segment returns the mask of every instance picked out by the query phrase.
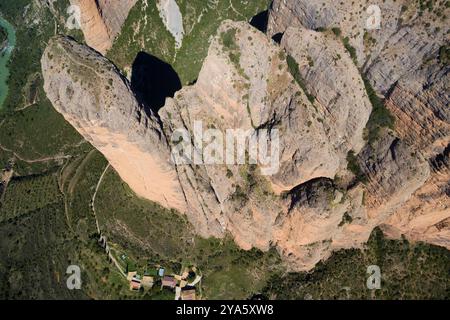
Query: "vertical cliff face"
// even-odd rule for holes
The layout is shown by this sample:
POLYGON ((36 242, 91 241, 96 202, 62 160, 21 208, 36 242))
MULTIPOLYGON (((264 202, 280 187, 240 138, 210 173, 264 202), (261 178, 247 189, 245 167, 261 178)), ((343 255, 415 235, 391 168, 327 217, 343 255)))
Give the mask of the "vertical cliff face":
POLYGON ((81 27, 87 43, 91 47, 104 54, 111 47, 115 37, 119 34, 131 8, 136 4, 137 0, 70 0, 71 4, 79 6, 81 13, 81 27))
POLYGON ((316 30, 338 28, 342 36, 348 38, 348 43, 354 47, 358 64, 368 76, 377 90, 385 94, 394 83, 412 70, 416 70, 429 58, 434 56, 441 46, 448 41, 448 23, 447 19, 450 9, 443 3, 438 3, 430 10, 419 5, 418 1, 396 0, 377 1, 371 4, 364 0, 335 2, 328 0, 309 1, 305 0, 294 1, 274 0, 270 14, 268 32, 270 36, 280 33, 284 33, 289 26, 302 26, 308 29, 316 30), (380 10, 380 28, 371 29, 377 12, 369 9, 369 5, 376 5, 380 10))
POLYGON ((109 61, 91 49, 64 37, 57 37, 51 40, 42 58, 42 67, 44 71, 45 89, 55 108, 91 143, 104 155, 121 176, 138 195, 158 202, 167 207, 185 211, 185 204, 174 168, 170 162, 170 151, 160 126, 153 114, 147 114, 137 102, 127 81, 109 61))
POLYGON ((434 3, 434 7, 426 8, 412 1, 384 1, 376 4, 381 10, 380 28, 372 30, 367 28, 367 23, 374 11, 366 12, 369 4, 363 1, 332 3, 328 1, 282 1, 275 0, 270 14, 269 35, 286 36, 294 25, 316 30, 331 30, 347 43, 347 49, 354 50, 355 62, 378 93, 384 96, 385 104, 395 119, 395 134, 385 131, 376 144, 365 147, 359 155, 359 164, 368 179, 365 198, 368 216, 377 218, 389 235, 397 237, 403 234, 414 240, 422 240, 449 247, 447 217, 450 213, 448 190, 449 171, 445 161, 450 141, 449 92, 449 62, 442 58, 440 51, 449 44, 448 27, 448 17, 450 10, 444 3, 434 3), (435 167, 435 159, 439 159, 439 168, 435 167))
MULTIPOLYGON (((212 43, 197 83, 178 92, 174 99, 168 99, 157 120, 154 114, 147 115, 137 103, 126 79, 122 78, 108 61, 93 51, 66 38, 59 37, 51 41, 42 59, 46 93, 57 110, 89 141, 104 154, 120 175, 139 195, 186 213, 200 235, 221 237, 230 232, 240 246, 247 249, 256 247, 266 250, 274 244, 287 256, 292 254, 295 268, 310 268, 333 249, 328 245, 303 262, 301 255, 305 247, 331 237, 328 230, 342 219, 342 210, 336 211, 325 229, 321 229, 320 236, 308 232, 302 235, 301 241, 293 245, 288 244, 298 238, 297 231, 307 226, 299 224, 293 233, 289 231, 292 220, 288 202, 280 195, 298 185, 324 176, 331 178, 345 167, 344 159, 354 140, 362 140, 362 133, 357 130, 350 132, 351 121, 337 125, 336 118, 327 114, 318 101, 311 102, 302 88, 289 71, 286 54, 263 34, 246 24, 226 21, 220 28, 212 43), (164 140, 181 127, 192 133, 195 121, 202 121, 205 130, 211 125, 220 130, 235 129, 272 128, 280 131, 280 170, 272 176, 263 176, 258 166, 231 164, 174 166, 168 163, 169 147, 174 147, 174 142, 164 140)), ((360 105, 338 100, 328 106, 330 114, 342 112, 355 114, 360 105)), ((363 126, 371 110, 367 108, 358 115, 363 126)), ((318 62, 315 70, 318 74, 326 72, 325 65, 318 62)), ((354 83, 347 83, 362 90, 361 79, 356 77, 354 83)), ((345 83, 348 79, 341 77, 337 68, 332 72, 345 83)), ((367 97, 360 95, 361 105, 368 105, 367 97)), ((332 86, 330 95, 338 95, 338 88, 332 86)), ((312 40, 311 47, 324 48, 312 40)), ((350 71, 357 75, 355 67, 350 71)))
MULTIPOLYGON (((294 270, 308 270, 336 249, 363 246, 375 226, 382 225, 393 235, 409 230, 417 221, 410 212, 405 216, 405 207, 413 208, 424 194, 440 194, 428 205, 447 213, 449 205, 438 191, 446 187, 446 153, 434 160, 436 169, 431 170, 427 156, 420 154, 416 148, 420 145, 400 131, 383 130, 378 140, 366 146, 363 135, 372 107, 360 73, 338 36, 331 32, 318 32, 299 25, 287 27, 280 46, 245 22, 224 21, 212 41, 197 82, 177 92, 157 114, 146 112, 137 102, 127 80, 120 75, 112 64, 96 52, 63 37, 53 38, 41 59, 46 93, 58 111, 89 141, 103 153, 120 175, 139 195, 185 213, 199 235, 222 237, 229 232, 243 249, 254 247, 267 250, 274 245, 294 270), (213 128, 224 132, 228 129, 255 130, 257 135, 266 129, 279 131, 279 170, 272 175, 263 175, 264 165, 236 164, 174 164, 169 161, 170 151, 179 143, 171 139, 173 133, 182 128, 193 135, 197 121, 202 123, 203 131, 213 128), (353 160, 367 180, 366 184, 358 183, 346 166, 350 150, 359 155, 353 160), (432 183, 440 184, 437 189, 432 187, 432 183)), ((447 226, 444 213, 422 224, 423 228, 433 223, 427 234, 416 238, 446 245, 447 226)), ((442 110, 438 103, 448 99, 434 91, 428 109, 442 110)), ((403 101, 407 111, 408 100, 399 98, 393 90, 389 101, 403 101)), ((442 129, 428 136, 443 139, 442 129)), ((442 118, 441 114, 435 112, 427 119, 442 118)), ((188 144, 197 152, 198 147, 192 139, 188 144)), ((445 85, 435 78, 436 88, 445 85)), ((266 142, 272 143, 274 137, 268 136, 266 142)), ((423 99, 417 95, 410 99, 423 99)))

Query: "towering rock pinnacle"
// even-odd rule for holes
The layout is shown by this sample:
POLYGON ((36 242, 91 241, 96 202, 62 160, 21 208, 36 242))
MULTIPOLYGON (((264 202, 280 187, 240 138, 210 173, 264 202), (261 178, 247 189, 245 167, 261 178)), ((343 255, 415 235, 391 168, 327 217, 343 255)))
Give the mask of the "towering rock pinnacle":
POLYGON ((45 81, 45 91, 56 109, 91 143, 103 154, 122 177, 138 195, 158 202, 165 206, 185 211, 185 203, 174 168, 170 163, 170 154, 168 146, 158 121, 152 114, 146 114, 135 98, 127 81, 109 61, 90 48, 79 44, 68 38, 59 36, 52 39, 48 45, 42 59, 45 81))

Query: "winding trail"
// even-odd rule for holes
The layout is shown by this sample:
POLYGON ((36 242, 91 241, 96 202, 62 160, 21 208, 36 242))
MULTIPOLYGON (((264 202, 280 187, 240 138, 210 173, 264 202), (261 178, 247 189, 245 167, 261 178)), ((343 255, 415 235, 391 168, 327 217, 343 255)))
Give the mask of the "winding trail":
POLYGON ((99 179, 98 184, 97 182, 96 188, 91 201, 91 205, 93 212, 96 224, 96 227, 99 235, 101 232, 98 221, 97 215, 95 209, 95 199, 100 186, 103 179, 106 173, 110 166, 110 164, 108 163, 99 179))
POLYGON ((16 158, 27 163, 33 163, 46 162, 56 160, 63 160, 71 158, 71 156, 69 155, 57 156, 40 158, 36 159, 26 159, 22 157, 12 150, 2 146, 3 145, 0 145, 0 149, 1 149, 4 151, 12 153, 16 158))
POLYGON ((105 246, 105 250, 108 255, 108 256, 114 264, 122 276, 126 278, 127 276, 120 264, 112 253, 107 243, 107 240, 105 236, 103 236, 100 228, 97 216, 95 209, 95 201, 97 194, 102 182, 104 177, 111 165, 108 163, 99 179, 94 192, 91 202, 91 206, 93 213, 96 225, 97 231, 100 236, 100 239, 103 239, 105 246))

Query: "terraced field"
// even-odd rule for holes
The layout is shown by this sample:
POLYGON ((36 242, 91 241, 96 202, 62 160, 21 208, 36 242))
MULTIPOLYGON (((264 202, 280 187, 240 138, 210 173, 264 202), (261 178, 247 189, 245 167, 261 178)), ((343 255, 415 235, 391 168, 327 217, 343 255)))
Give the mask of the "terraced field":
POLYGON ((49 173, 44 175, 19 177, 15 178, 10 182, 1 202, 0 213, 0 222, 9 219, 41 209, 49 205, 60 202, 62 198, 58 188, 57 182, 56 173, 49 173))

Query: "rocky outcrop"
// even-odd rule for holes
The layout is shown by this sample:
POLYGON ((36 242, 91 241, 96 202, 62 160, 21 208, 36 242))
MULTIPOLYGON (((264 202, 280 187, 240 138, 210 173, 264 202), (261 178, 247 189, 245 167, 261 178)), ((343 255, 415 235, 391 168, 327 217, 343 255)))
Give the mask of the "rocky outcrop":
POLYGON ((345 156, 350 149, 358 153, 365 144, 363 137, 363 131, 369 118, 372 108, 360 74, 339 39, 330 33, 323 33, 298 27, 287 29, 282 40, 281 45, 289 55, 293 57, 299 65, 304 84, 307 90, 315 99, 314 106, 318 112, 330 141, 341 158, 340 162, 346 164, 345 156))
POLYGON ((436 58, 417 70, 412 71, 403 78, 396 82, 388 96, 386 105, 396 119, 396 130, 402 139, 412 145, 427 157, 431 158, 443 152, 443 151, 450 142, 450 110, 449 106, 450 96, 450 78, 449 74, 450 68, 438 62, 436 58))
POLYGON ((435 56, 440 47, 449 40, 447 31, 448 27, 446 19, 450 12, 450 8, 446 7, 445 3, 435 3, 434 7, 430 10, 421 6, 418 1, 400 0, 392 0, 369 2, 364 0, 335 2, 328 0, 311 1, 307 0, 274 0, 270 14, 268 32, 270 36, 280 33, 284 33, 289 26, 302 26, 311 30, 337 29, 343 38, 348 38, 349 45, 355 48, 358 66, 362 68, 377 90, 386 94, 394 83, 412 70, 416 70, 431 57, 435 56), (372 10, 368 7, 376 5, 380 10, 379 28, 377 26, 377 10, 372 10))
POLYGON ((148 113, 138 104, 128 82, 110 62, 93 50, 62 36, 51 40, 42 58, 42 66, 45 82, 44 90, 56 109, 95 147, 104 155, 121 176, 138 195, 158 202, 167 207, 184 211, 186 207, 183 195, 179 186, 175 169, 170 162, 170 150, 157 118, 149 111, 148 113))
POLYGON ((119 34, 131 8, 136 4, 137 0, 70 0, 71 4, 79 6, 81 15, 81 27, 87 44, 98 51, 104 54, 111 47, 115 37, 119 34))
POLYGON ((449 178, 450 174, 449 145, 443 153, 433 158, 431 162, 432 173, 429 179, 414 193, 412 197, 401 206, 382 226, 383 231, 389 236, 393 238, 398 238, 403 235, 414 241, 423 241, 450 248, 450 187, 449 178))
POLYGON ((377 145, 364 146, 363 132, 372 110, 361 76, 341 41, 332 33, 322 33, 299 26, 287 28, 280 47, 247 23, 224 21, 213 40, 197 82, 176 93, 157 114, 145 110, 137 102, 126 79, 104 58, 97 53, 66 38, 58 37, 51 41, 41 59, 47 95, 59 112, 89 141, 103 153, 120 175, 139 195, 185 213, 199 235, 221 237, 229 233, 243 249, 256 247, 266 251, 274 245, 294 270, 307 270, 339 248, 358 247, 365 243, 374 227, 388 222, 424 183, 431 176, 428 162, 421 156, 415 156, 409 144, 390 131, 384 132, 377 145), (261 162, 238 164, 224 161, 210 164, 169 162, 170 151, 178 148, 180 141, 173 135, 182 129, 194 138, 186 142, 196 155, 204 151, 195 140, 198 123, 203 134, 209 129, 239 129, 253 137, 263 137, 269 146, 279 145, 279 169, 267 175, 269 167, 261 162), (368 181, 367 186, 360 183, 341 183, 337 180, 352 180, 352 175, 347 169, 347 155, 350 151, 359 152, 358 162, 368 181), (279 134, 278 141, 274 134, 276 129, 279 134))
POLYGON ((385 104, 395 119, 395 133, 384 132, 378 142, 363 149, 359 156, 359 164, 368 178, 365 196, 367 215, 377 217, 385 232, 394 237, 405 235, 412 240, 421 240, 449 247, 447 218, 450 211, 449 206, 448 187, 449 175, 445 165, 436 170, 434 166, 435 159, 443 159, 450 140, 449 95, 449 67, 447 62, 439 57, 440 49, 449 43, 447 19, 450 10, 444 3, 431 2, 426 6, 418 2, 389 0, 372 3, 380 8, 380 28, 372 28, 376 11, 370 10, 367 1, 335 2, 325 0, 315 1, 287 1, 275 0, 271 8, 268 30, 270 36, 286 36, 292 27, 301 27, 326 33, 333 32, 346 43, 348 51, 354 50, 355 62, 378 93, 385 97, 385 104))

